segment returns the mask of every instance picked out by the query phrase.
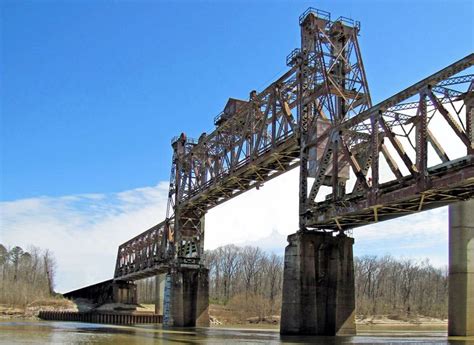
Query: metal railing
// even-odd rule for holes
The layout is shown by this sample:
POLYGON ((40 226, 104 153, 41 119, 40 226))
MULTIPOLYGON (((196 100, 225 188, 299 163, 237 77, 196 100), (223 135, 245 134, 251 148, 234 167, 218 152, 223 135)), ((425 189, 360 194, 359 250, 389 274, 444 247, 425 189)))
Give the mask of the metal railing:
POLYGON ((301 51, 301 49, 299 48, 295 48, 291 53, 287 55, 286 60, 286 65, 290 67, 294 66, 296 62, 296 58, 300 55, 301 51))
POLYGON ((305 20, 308 15, 311 14, 315 15, 318 19, 319 18, 329 21, 331 20, 331 16, 330 12, 329 12, 322 10, 317 9, 312 7, 309 7, 299 18, 299 24, 301 25, 305 20))

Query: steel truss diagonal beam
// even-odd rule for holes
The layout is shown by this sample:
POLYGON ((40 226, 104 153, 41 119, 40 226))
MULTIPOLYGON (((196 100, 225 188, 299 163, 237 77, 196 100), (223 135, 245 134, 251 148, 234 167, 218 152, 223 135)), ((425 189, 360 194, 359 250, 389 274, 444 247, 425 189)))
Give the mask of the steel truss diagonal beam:
POLYGON ((473 139, 467 128, 472 120, 474 94, 471 86, 474 81, 474 74, 457 75, 474 66, 474 53, 429 77, 352 118, 333 127, 343 138, 350 138, 357 131, 363 131, 373 138, 347 147, 346 156, 355 157, 361 146, 374 157, 384 157, 387 169, 382 172, 380 162, 374 165, 373 157, 370 172, 350 164, 351 173, 355 175, 363 173, 372 181, 367 190, 354 188, 352 192, 337 198, 331 195, 324 200, 313 204, 305 213, 306 228, 340 231, 440 206, 474 197, 474 156, 472 152, 473 139), (457 158, 453 159, 447 153, 455 140, 464 152, 457 152, 457 158), (456 85, 456 92, 445 92, 438 85, 456 85), (394 120, 392 110, 396 108, 406 117, 400 116, 394 120), (403 109, 399 105, 416 103, 416 106, 403 109), (383 172, 387 175, 384 182, 378 181, 383 172), (399 168, 397 161, 402 163, 402 168, 406 168, 406 173, 399 168), (382 145, 378 144, 374 138, 382 138, 382 145), (429 146, 434 150, 430 156, 429 146))

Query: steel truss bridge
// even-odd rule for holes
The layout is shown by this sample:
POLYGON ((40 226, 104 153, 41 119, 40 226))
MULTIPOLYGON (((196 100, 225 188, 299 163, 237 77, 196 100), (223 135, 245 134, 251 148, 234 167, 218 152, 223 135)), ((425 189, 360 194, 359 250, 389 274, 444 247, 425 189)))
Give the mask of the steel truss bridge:
POLYGON ((328 12, 309 8, 299 19, 301 30, 301 46, 286 57, 288 71, 260 92, 251 91, 248 100, 229 99, 224 111, 215 118, 215 129, 195 140, 182 134, 172 140, 173 153, 167 213, 165 220, 121 245, 118 250, 114 279, 119 280, 135 280, 165 272, 174 266, 199 267, 199 261, 204 249, 204 216, 208 210, 297 167, 300 171, 299 198, 300 231, 344 231, 357 227, 465 200, 474 196, 474 76, 473 72, 474 54, 469 55, 398 93, 376 105, 372 104, 358 40, 360 23, 341 16, 334 20, 328 12))

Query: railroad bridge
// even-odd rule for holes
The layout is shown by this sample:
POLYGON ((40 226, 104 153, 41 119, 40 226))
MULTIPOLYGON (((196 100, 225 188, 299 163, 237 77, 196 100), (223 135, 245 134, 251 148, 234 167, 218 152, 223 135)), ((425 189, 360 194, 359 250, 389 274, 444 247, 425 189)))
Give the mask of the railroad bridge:
POLYGON ((383 101, 373 106, 358 40, 361 23, 345 17, 334 18, 327 12, 310 8, 300 16, 301 45, 286 57, 288 71, 261 91, 251 91, 247 100, 230 99, 222 113, 215 118, 215 129, 194 140, 182 134, 172 140, 173 153, 167 212, 165 220, 119 246, 113 281, 121 284, 152 276, 167 278, 156 280, 164 284, 163 311, 165 324, 171 326, 208 325, 208 271, 200 261, 204 251, 205 215, 208 210, 295 168, 299 168, 299 230, 288 238, 285 257, 281 334, 355 334, 355 300, 354 296, 353 239, 345 234, 350 229, 450 204, 450 263, 449 334, 465 335, 474 333, 474 238, 474 183, 474 75, 472 69, 474 54, 469 55, 383 101))

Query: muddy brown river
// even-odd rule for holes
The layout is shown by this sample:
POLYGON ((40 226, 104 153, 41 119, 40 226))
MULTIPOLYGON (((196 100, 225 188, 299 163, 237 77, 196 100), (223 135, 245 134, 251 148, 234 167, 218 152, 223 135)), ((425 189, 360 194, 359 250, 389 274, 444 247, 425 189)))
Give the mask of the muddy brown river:
POLYGON ((167 330, 158 325, 146 325, 122 326, 69 322, 35 321, 0 321, 0 344, 121 344, 223 344, 227 345, 238 344, 374 344, 474 344, 474 337, 468 338, 448 338, 445 331, 410 330, 371 331, 367 330, 357 336, 345 337, 281 336, 276 330, 225 328, 200 328, 167 330))

